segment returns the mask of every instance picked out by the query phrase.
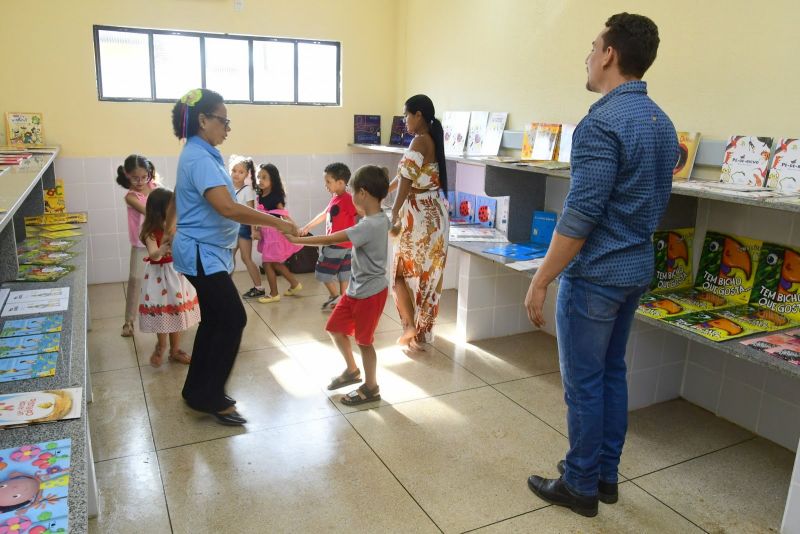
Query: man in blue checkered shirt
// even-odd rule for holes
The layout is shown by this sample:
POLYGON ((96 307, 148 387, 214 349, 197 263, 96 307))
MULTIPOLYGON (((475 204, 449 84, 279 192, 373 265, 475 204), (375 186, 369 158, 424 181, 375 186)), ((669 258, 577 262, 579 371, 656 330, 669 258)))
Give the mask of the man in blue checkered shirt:
POLYGON ((533 278, 524 303, 535 326, 543 326, 542 308, 548 285, 561 273, 557 299, 556 321, 562 379, 568 411, 569 451, 557 467, 563 476, 555 480, 532 475, 527 481, 531 490, 545 500, 590 517, 598 513, 598 500, 611 504, 617 500, 618 466, 627 428, 627 391, 625 350, 633 317, 640 297, 652 278, 654 266, 652 236, 666 208, 671 190, 672 170, 678 158, 677 134, 668 116, 647 96, 647 84, 640 79, 655 59, 659 41, 657 26, 648 17, 623 13, 609 17, 604 30, 598 35, 587 58, 588 90, 603 94, 574 131, 571 159, 571 185, 545 261, 533 278))

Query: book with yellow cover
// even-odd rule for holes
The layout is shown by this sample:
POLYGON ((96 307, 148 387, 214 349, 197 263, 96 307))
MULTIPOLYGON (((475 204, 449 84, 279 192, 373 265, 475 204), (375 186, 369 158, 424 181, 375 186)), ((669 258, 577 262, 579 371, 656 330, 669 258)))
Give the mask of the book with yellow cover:
POLYGON ((697 334, 713 341, 720 342, 746 336, 763 330, 752 327, 746 322, 730 316, 726 316, 717 311, 702 311, 688 313, 673 317, 663 318, 665 322, 697 334))
POLYGON ((55 178, 56 186, 53 188, 44 190, 45 213, 66 213, 66 208, 64 190, 64 183, 62 178, 55 178))
POLYGON ((679 157, 673 172, 673 181, 685 181, 690 179, 700 140, 700 132, 678 132, 678 144, 680 152, 679 157))
POLYGON ((691 261, 693 244, 694 228, 683 228, 679 229, 656 231, 653 236, 655 272, 650 288, 654 293, 666 290, 676 290, 691 287, 693 282, 691 261))
POLYGON ((525 126, 521 151, 520 158, 521 161, 528 161, 533 160, 533 145, 538 127, 538 123, 532 122, 525 126))
POLYGON ((8 112, 5 114, 6 122, 6 134, 7 144, 11 146, 22 146, 29 147, 44 146, 43 119, 42 113, 30 112, 8 112))
POLYGON ((36 226, 55 224, 78 223, 88 223, 88 216, 87 212, 76 212, 74 213, 52 213, 35 216, 29 216, 25 217, 25 224, 28 225, 38 225, 36 226))
POLYGON ((561 124, 556 124, 543 123, 538 125, 533 144, 531 159, 536 160, 552 160, 556 158, 559 135, 561 130, 561 124))

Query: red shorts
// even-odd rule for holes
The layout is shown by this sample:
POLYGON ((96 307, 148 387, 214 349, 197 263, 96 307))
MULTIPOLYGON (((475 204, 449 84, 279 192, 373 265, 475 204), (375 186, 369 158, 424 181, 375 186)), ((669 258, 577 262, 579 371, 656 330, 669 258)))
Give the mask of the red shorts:
POLYGON ((388 287, 378 293, 363 299, 353 298, 345 294, 340 299, 332 313, 326 325, 326 331, 334 333, 340 333, 350 336, 354 336, 358 345, 372 345, 374 338, 374 334, 384 308, 388 293, 388 287))

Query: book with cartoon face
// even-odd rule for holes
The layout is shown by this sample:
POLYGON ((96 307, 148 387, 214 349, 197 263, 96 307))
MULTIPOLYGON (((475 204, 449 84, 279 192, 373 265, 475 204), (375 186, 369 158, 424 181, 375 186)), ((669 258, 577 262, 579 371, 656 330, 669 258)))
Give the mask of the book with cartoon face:
POLYGON ((784 317, 789 321, 800 323, 800 250, 796 248, 772 243, 764 243, 761 249, 760 258, 749 303, 767 309, 774 314, 784 317))
POLYGON ((38 334, 51 333, 62 331, 63 325, 63 316, 59 314, 23 319, 9 320, 2 324, 2 331, 0 331, 0 338, 27 336, 38 334))
POLYGON ((716 342, 721 342, 753 334, 763 330, 753 327, 745 321, 740 321, 737 317, 724 314, 717 311, 700 311, 687 313, 672 317, 662 318, 665 322, 689 331, 716 342))
POLYGON ((670 230, 656 231, 653 236, 655 272, 650 288, 654 292, 668 290, 672 291, 691 287, 693 282, 692 273, 692 249, 694 234, 694 228, 683 228, 670 230))
POLYGON ((773 139, 769 137, 745 136, 733 136, 729 138, 723 158, 722 170, 720 182, 763 187, 767 181, 768 166, 770 158, 773 139))

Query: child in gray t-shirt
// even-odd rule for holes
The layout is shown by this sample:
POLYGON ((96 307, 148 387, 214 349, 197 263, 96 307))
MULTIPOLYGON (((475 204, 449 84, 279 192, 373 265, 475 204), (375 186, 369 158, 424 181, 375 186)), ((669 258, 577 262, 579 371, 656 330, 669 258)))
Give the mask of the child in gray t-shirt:
POLYGON ((386 275, 388 236, 390 221, 381 208, 381 202, 388 193, 389 182, 387 169, 367 164, 358 169, 350 183, 353 201, 357 210, 364 217, 354 226, 326 236, 287 237, 291 242, 311 246, 330 245, 351 241, 353 246, 351 270, 352 278, 345 294, 337 304, 327 323, 326 328, 345 360, 347 367, 339 376, 333 378, 327 389, 333 390, 361 382, 361 373, 355 362, 349 336, 354 336, 361 353, 365 374, 364 384, 344 396, 340 401, 346 405, 356 405, 380 400, 380 393, 376 378, 377 357, 373 344, 375 330, 384 308, 388 292, 386 275))

